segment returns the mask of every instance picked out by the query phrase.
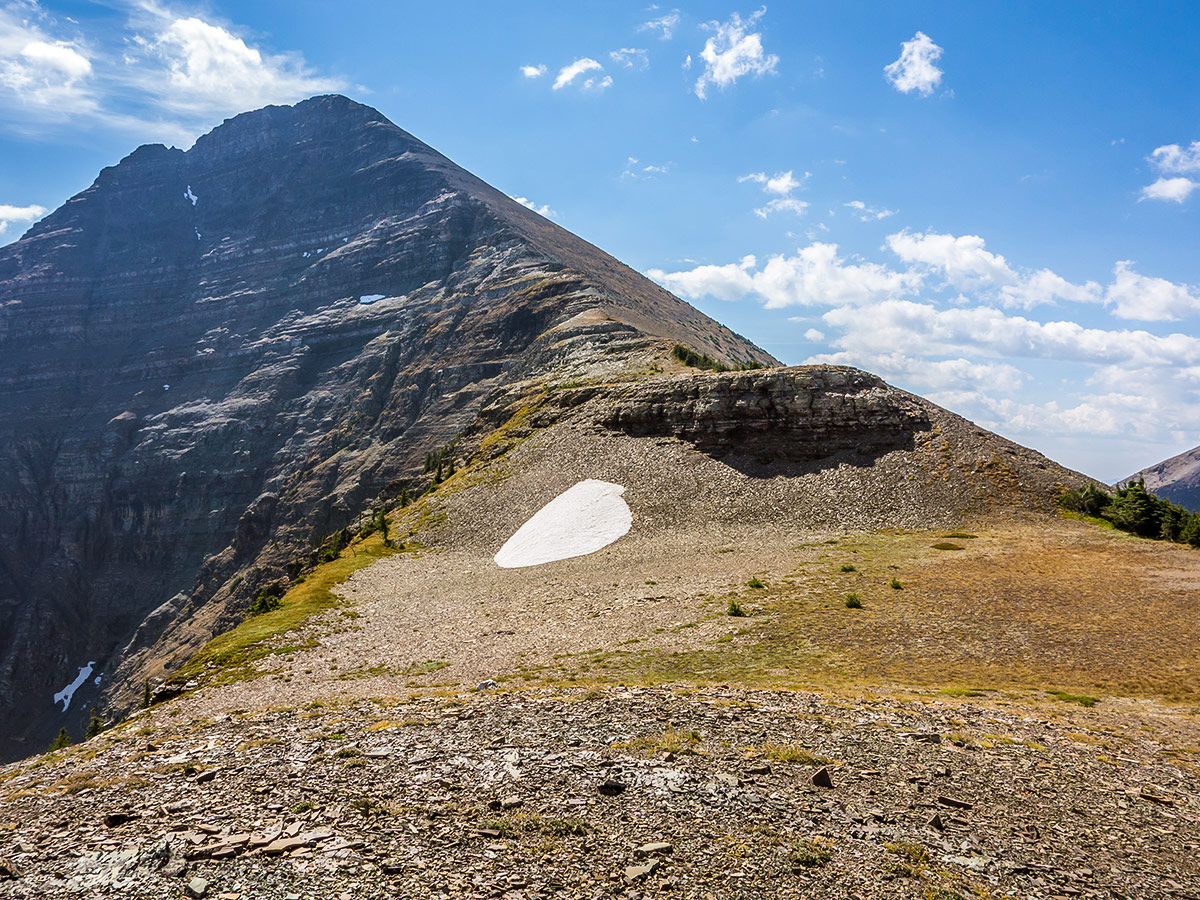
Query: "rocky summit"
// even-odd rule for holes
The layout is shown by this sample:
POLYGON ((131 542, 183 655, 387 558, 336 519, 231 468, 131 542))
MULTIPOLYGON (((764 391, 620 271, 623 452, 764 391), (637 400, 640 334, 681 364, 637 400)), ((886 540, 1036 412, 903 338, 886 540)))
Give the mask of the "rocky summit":
POLYGON ((0 447, 0 650, 6 763, 0 768, 0 897, 397 898, 628 900, 793 897, 965 900, 969 898, 1200 898, 1200 560, 1194 549, 1105 529, 1055 502, 1091 480, 869 373, 841 366, 787 367, 599 251, 470 176, 369 109, 336 96, 235 117, 185 151, 143 147, 0 254, 0 447))

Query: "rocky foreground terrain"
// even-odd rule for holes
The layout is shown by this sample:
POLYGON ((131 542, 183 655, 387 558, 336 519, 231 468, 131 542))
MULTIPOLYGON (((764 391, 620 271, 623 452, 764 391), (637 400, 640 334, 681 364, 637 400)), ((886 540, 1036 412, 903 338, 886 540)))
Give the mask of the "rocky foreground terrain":
POLYGON ((1200 772, 1195 747, 1177 743, 1196 723, 1145 704, 1071 711, 992 702, 881 699, 713 688, 496 690, 488 687, 438 696, 344 701, 191 720, 172 707, 155 710, 87 743, 2 772, 0 897, 254 898, 535 897, 1118 898, 1200 898, 1200 772))

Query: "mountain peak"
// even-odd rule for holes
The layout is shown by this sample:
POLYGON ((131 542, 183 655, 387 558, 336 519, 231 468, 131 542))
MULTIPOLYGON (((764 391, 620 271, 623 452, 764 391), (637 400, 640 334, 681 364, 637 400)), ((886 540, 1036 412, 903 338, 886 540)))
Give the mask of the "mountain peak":
POLYGON ((239 615, 251 597, 287 578, 288 565, 348 525, 390 485, 414 477, 424 457, 470 427, 489 396, 550 378, 630 377, 669 365, 676 342, 728 365, 774 362, 770 356, 601 251, 498 192, 361 103, 332 94, 234 116, 183 151, 158 145, 140 147, 0 253, 0 533, 11 536, 0 557, 0 718, 32 724, 9 738, 2 752, 36 749, 64 723, 76 727, 80 708, 176 663, 239 615), (81 661, 93 661, 109 680, 82 685, 78 706, 58 712, 47 700, 73 679, 81 661))

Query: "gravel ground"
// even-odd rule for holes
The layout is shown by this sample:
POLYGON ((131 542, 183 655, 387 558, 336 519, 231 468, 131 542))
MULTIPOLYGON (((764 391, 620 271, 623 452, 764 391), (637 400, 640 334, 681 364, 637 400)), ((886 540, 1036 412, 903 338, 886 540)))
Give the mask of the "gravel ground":
POLYGON ((263 898, 505 897, 852 898, 1193 898, 1200 895, 1200 770, 1159 740, 1129 732, 1130 709, 1115 719, 1093 710, 1051 719, 1029 710, 871 699, 848 703, 806 694, 713 690, 630 689, 463 694, 455 697, 364 701, 196 721, 165 707, 63 754, 2 770, 0 896, 21 898, 91 896, 263 898))

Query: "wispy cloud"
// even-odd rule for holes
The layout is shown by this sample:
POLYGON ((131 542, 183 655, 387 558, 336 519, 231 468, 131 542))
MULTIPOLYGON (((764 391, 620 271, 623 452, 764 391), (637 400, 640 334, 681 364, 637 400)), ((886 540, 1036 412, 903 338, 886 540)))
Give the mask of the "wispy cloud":
POLYGON ((630 48, 622 48, 609 52, 610 59, 615 63, 629 68, 646 69, 649 65, 648 51, 644 49, 630 48))
POLYGON ((866 222, 880 220, 895 215, 896 211, 884 208, 876 208, 870 207, 863 201, 855 200, 842 204, 846 207, 854 211, 854 215, 861 221, 866 222))
POLYGON ((792 192, 802 186, 811 173, 805 172, 801 179, 796 179, 792 170, 771 175, 764 172, 746 174, 738 178, 739 183, 752 182, 761 185, 764 192, 773 196, 765 206, 755 209, 755 214, 764 219, 773 212, 790 211, 799 215, 810 205, 806 202, 791 196, 792 192))
POLYGON ((536 65, 525 65, 518 67, 525 78, 532 79, 536 79, 541 77, 547 73, 547 67, 543 63, 536 65))
POLYGON ((643 23, 637 27, 637 31, 656 32, 659 40, 668 40, 672 38, 681 20, 678 10, 673 10, 672 12, 643 23))
POLYGON ((904 93, 909 93, 915 90, 923 96, 930 96, 934 89, 942 81, 943 71, 937 67, 936 62, 942 55, 943 49, 922 32, 918 31, 911 40, 902 43, 902 51, 899 58, 884 68, 885 77, 898 90, 904 93))
POLYGON ((602 71, 603 67, 597 60, 587 57, 582 57, 561 68, 553 84, 552 89, 557 91, 571 84, 576 78, 590 71, 602 71))
POLYGON ((628 157, 621 176, 623 179, 642 180, 651 179, 657 176, 668 174, 672 164, 668 162, 660 165, 644 163, 633 157, 628 157))
POLYGON ((540 205, 529 199, 521 196, 510 196, 513 200, 531 210, 546 218, 557 218, 557 213, 544 203, 540 205))
POLYGON ((706 27, 714 33, 707 40, 699 55, 706 67, 696 82, 694 89, 699 99, 707 99, 709 86, 715 86, 723 90, 745 75, 759 76, 774 72, 779 60, 777 55, 764 53, 761 33, 749 31, 767 11, 765 6, 743 20, 736 12, 725 22, 712 22, 706 27))

